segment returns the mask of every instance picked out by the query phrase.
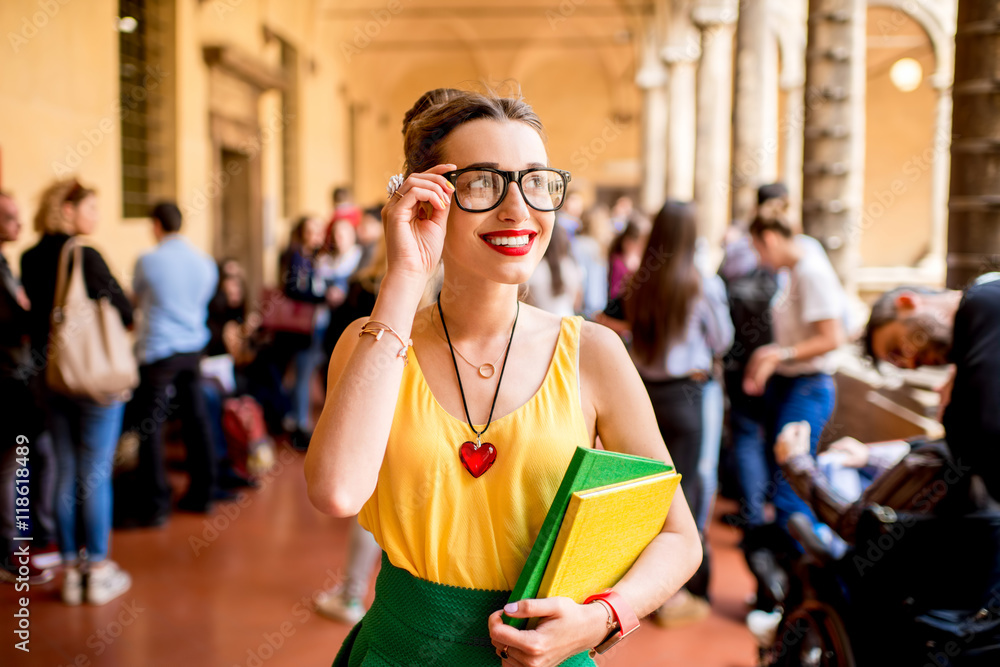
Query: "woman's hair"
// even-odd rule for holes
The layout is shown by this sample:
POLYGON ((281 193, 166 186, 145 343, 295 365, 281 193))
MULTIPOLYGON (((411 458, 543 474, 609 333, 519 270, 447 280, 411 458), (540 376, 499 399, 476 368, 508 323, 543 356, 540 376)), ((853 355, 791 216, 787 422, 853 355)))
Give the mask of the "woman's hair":
POLYGON ((549 267, 551 279, 551 291, 553 296, 561 295, 565 290, 565 282, 561 270, 562 260, 570 255, 570 239, 567 230, 558 224, 554 224, 552 230, 551 237, 543 257, 549 267))
POLYGON ((231 308, 226 297, 224 285, 225 281, 234 279, 239 281, 242 294, 242 302, 236 309, 246 312, 247 290, 246 276, 242 266, 234 257, 226 257, 218 262, 218 271, 219 275, 216 292, 209 304, 209 311, 215 313, 223 313, 231 308))
POLYGON ((625 315, 630 324, 633 338, 633 349, 638 359, 646 363, 652 363, 659 359, 670 344, 683 337, 692 308, 701 293, 701 278, 695 263, 697 228, 694 206, 690 203, 668 201, 655 217, 640 269, 630 279, 623 296, 625 315))
POLYGON ((767 199, 758 205, 756 214, 748 229, 753 237, 761 238, 763 231, 773 231, 786 238, 792 238, 793 231, 787 215, 789 204, 788 194, 767 199))
POLYGON ((621 233, 614 237, 608 250, 609 261, 612 256, 624 254, 624 245, 626 241, 640 241, 643 234, 642 230, 639 225, 634 221, 629 221, 621 233))
POLYGON ((534 129, 544 138, 544 131, 541 123, 534 111, 521 97, 502 97, 490 90, 484 93, 447 88, 441 88, 425 92, 404 116, 402 131, 404 137, 405 175, 425 171, 443 162, 443 142, 454 129, 465 123, 480 119, 523 122, 534 129))
POLYGON ((96 190, 83 186, 75 177, 63 180, 58 180, 50 184, 43 192, 40 198, 40 203, 34 219, 34 230, 43 234, 50 234, 63 233, 72 235, 76 233, 75 225, 68 220, 63 211, 63 204, 70 204, 76 206, 89 196, 96 194, 96 190))

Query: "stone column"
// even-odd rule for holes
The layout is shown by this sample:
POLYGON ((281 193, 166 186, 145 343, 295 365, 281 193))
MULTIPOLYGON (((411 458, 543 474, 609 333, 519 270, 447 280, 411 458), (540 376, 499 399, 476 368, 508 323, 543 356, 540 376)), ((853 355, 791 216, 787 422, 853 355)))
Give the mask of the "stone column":
POLYGON ((691 201, 694 197, 694 186, 696 139, 696 100, 697 62, 700 51, 700 44, 683 46, 667 46, 661 53, 662 60, 667 63, 669 75, 669 111, 667 197, 679 201, 691 201))
POLYGON ((804 92, 803 81, 799 79, 782 83, 781 89, 785 99, 785 114, 779 125, 783 139, 783 168, 781 179, 789 190, 789 216, 796 225, 801 225, 801 210, 803 179, 803 152, 804 92))
POLYGON ((735 88, 733 99, 731 197, 731 220, 746 220, 753 212, 756 201, 755 192, 762 179, 761 171, 766 155, 764 143, 766 97, 774 93, 765 84, 766 51, 768 38, 767 3, 763 0, 747 0, 741 4, 736 31, 735 88))
POLYGON ((1000 116, 996 113, 1000 100, 1000 85, 995 74, 1000 68, 1000 3, 975 0, 959 0, 955 57, 954 100, 951 153, 950 221, 948 230, 947 287, 961 289, 980 273, 1000 263, 1000 122, 1000 116))
POLYGON ((666 190, 668 169, 668 119, 669 109, 667 84, 668 80, 666 69, 660 61, 655 46, 650 45, 642 66, 636 76, 636 84, 643 93, 642 143, 642 157, 641 208, 648 213, 657 211, 663 204, 667 196, 666 190))
POLYGON ((706 237, 713 248, 718 245, 729 222, 730 141, 731 137, 733 34, 738 11, 735 2, 705 2, 692 9, 692 19, 702 32, 701 46, 702 54, 697 73, 697 111, 694 198, 698 205, 699 230, 700 236, 706 237))
POLYGON ((863 178, 865 138, 866 34, 867 0, 809 0, 807 51, 803 177, 803 226, 806 233, 818 239, 824 246, 831 262, 849 293, 854 291, 854 270, 858 264, 857 254, 863 199, 863 178))
POLYGON ((952 94, 952 76, 950 71, 946 77, 936 77, 932 84, 938 93, 936 111, 934 141, 934 154, 932 166, 931 197, 931 218, 932 224, 929 252, 920 262, 921 266, 937 273, 943 271, 947 246, 948 228, 948 201, 951 157, 950 150, 953 105, 952 94))

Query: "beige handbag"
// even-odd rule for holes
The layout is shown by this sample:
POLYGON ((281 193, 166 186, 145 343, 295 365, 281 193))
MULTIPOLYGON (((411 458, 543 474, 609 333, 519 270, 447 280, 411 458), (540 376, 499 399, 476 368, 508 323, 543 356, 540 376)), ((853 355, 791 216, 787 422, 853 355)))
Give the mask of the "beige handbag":
POLYGON ((108 298, 90 299, 86 289, 83 273, 83 246, 71 238, 62 249, 59 263, 57 283, 51 321, 51 351, 45 377, 50 388, 57 393, 90 399, 101 404, 127 399, 139 382, 137 365, 132 349, 132 342, 119 313, 108 298), (68 266, 71 252, 73 265, 71 275, 68 266))

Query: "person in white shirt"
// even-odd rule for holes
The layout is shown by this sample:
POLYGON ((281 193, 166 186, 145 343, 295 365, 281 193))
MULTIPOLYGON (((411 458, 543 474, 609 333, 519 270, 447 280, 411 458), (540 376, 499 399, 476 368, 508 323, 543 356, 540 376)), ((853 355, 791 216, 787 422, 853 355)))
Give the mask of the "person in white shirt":
MULTIPOLYGON (((786 423, 807 421, 811 428, 810 452, 815 456, 820 434, 831 415, 835 404, 835 386, 832 375, 836 368, 832 353, 845 339, 843 321, 846 310, 846 299, 842 286, 823 249, 815 239, 794 234, 785 214, 788 202, 778 198, 762 206, 750 227, 751 238, 763 264, 779 272, 779 289, 772 302, 770 310, 774 341, 755 350, 746 367, 742 385, 746 394, 765 396, 765 441, 772 444, 786 423)), ((779 474, 770 445, 761 454, 767 458, 777 522, 783 528, 792 513, 800 511, 813 516, 807 506, 779 474)), ((761 495, 760 490, 746 489, 747 496, 761 495)))

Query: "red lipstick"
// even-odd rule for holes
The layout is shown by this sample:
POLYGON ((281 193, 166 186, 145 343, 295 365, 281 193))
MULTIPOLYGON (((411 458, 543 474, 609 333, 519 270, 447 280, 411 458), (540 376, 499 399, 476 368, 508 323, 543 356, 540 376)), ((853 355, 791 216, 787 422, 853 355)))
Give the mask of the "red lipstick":
POLYGON ((517 230, 501 230, 480 235, 480 237, 489 248, 501 254, 509 256, 522 256, 527 254, 532 248, 537 232, 523 229, 517 230))

